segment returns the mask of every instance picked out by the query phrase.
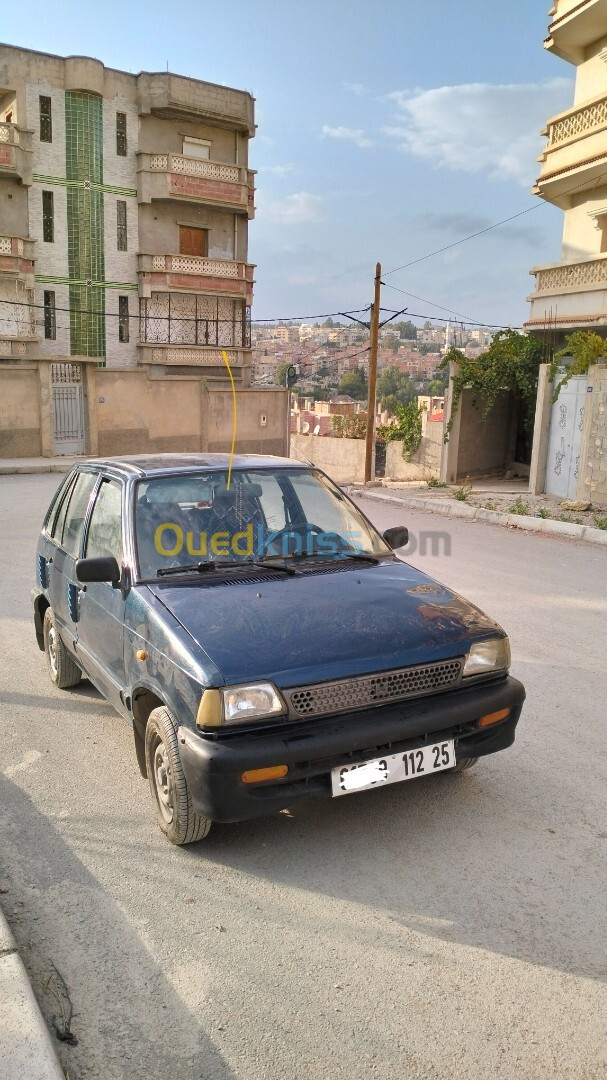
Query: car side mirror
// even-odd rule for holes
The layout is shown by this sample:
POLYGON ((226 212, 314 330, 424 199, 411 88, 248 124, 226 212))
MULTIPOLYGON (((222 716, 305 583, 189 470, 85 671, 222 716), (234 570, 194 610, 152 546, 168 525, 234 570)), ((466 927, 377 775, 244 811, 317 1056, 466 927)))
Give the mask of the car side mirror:
POLYGON ((383 534, 384 539, 391 549, 397 549, 406 546, 409 540, 409 533, 407 527, 398 526, 386 530, 383 534))
POLYGON ((76 576, 79 582, 85 583, 96 582, 108 582, 115 586, 120 582, 121 574, 117 561, 113 556, 80 559, 76 563, 76 576))

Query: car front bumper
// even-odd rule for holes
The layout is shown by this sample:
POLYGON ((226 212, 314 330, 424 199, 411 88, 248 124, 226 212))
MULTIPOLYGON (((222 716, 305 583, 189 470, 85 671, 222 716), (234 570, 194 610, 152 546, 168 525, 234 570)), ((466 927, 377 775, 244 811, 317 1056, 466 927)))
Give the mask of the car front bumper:
POLYGON ((184 771, 196 811, 216 822, 233 822, 276 812, 307 799, 331 795, 331 769, 453 738, 455 742, 456 759, 483 756, 505 749, 512 744, 525 697, 525 690, 521 683, 509 676, 502 679, 412 701, 289 725, 285 730, 234 732, 205 736, 183 726, 179 730, 179 747, 184 771), (282 780, 251 784, 242 783, 241 775, 244 771, 269 767, 276 765, 289 765, 289 772, 282 780), (477 726, 479 718, 504 709, 510 709, 507 719, 482 729, 477 726))

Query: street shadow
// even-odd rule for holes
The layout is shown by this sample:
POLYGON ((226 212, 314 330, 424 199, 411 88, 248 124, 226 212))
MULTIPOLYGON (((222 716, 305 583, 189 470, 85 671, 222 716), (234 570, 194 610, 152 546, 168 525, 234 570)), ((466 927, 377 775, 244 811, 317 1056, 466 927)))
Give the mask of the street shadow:
MULTIPOLYGON (((580 801, 579 781, 563 767, 558 744, 538 755, 539 737, 521 725, 514 747, 480 761, 474 769, 456 776, 445 774, 338 798, 303 803, 286 812, 233 825, 214 825, 206 841, 187 850, 187 857, 236 869, 299 890, 326 895, 382 913, 396 927, 598 981, 607 975, 604 909, 604 884, 600 853, 606 846, 607 836, 580 801)), ((359 948, 354 927, 337 924, 332 933, 359 948)), ((398 953, 401 943, 391 933, 393 952, 398 953)), ((315 923, 319 920, 317 903, 313 908, 315 923)))
MULTIPOLYGON (((71 1027, 79 1042, 74 1047, 54 1039, 66 1075, 102 1077, 106 1080, 172 1080, 177 1076, 185 1080, 233 1080, 234 1074, 206 1032, 200 1016, 191 1012, 165 976, 162 965, 157 962, 115 901, 83 865, 53 827, 18 786, 0 772, 0 833, 3 837, 0 866, 3 887, 2 904, 49 1026, 53 1030, 52 1018, 60 1009, 55 993, 58 983, 57 971, 65 982, 75 1012, 71 1027), (19 856, 30 847, 36 850, 35 881, 28 862, 29 877, 23 882, 23 860, 19 856), (69 922, 60 915, 68 900, 70 910, 69 922)), ((87 829, 92 842, 104 844, 103 823, 88 821, 87 829)))

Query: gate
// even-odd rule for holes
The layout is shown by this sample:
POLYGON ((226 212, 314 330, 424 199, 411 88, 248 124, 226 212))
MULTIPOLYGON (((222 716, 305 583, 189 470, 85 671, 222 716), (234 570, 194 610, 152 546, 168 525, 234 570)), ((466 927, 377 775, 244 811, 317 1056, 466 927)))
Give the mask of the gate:
POLYGON ((375 478, 384 478, 386 466, 387 444, 384 442, 379 442, 375 441, 375 478))
POLYGON ((53 451, 55 455, 76 455, 85 453, 84 403, 81 365, 76 363, 59 363, 51 365, 51 384, 53 439, 53 451))
MULTIPOLYGON (((587 379, 581 375, 572 378, 561 391, 557 400, 552 407, 547 459, 545 488, 546 493, 566 499, 576 499, 579 472, 582 432, 587 389, 587 379)), ((562 377, 563 371, 557 375, 557 380, 562 377)))

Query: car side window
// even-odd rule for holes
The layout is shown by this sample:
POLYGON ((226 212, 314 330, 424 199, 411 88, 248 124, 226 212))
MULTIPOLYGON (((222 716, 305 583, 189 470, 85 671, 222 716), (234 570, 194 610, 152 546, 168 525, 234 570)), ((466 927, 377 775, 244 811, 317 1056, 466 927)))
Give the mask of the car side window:
MULTIPOLYGON (((72 476, 70 480, 64 489, 58 510, 56 505, 52 511, 55 515, 53 524, 49 529, 49 535, 60 545, 62 536, 67 508, 68 508, 71 496, 77 477, 72 476)), ((52 521, 52 514, 48 521, 52 521)))
POLYGON ((97 475, 93 473, 80 473, 72 490, 64 521, 62 537, 56 536, 64 549, 74 557, 78 556, 85 521, 89 502, 92 491, 97 481, 97 475))
POLYGON ((87 558, 113 556, 120 565, 122 557, 122 524, 121 501, 121 488, 119 483, 109 480, 104 480, 98 492, 91 516, 85 554, 87 558))

